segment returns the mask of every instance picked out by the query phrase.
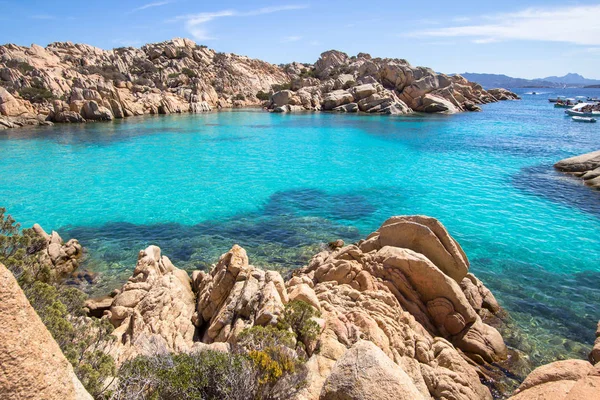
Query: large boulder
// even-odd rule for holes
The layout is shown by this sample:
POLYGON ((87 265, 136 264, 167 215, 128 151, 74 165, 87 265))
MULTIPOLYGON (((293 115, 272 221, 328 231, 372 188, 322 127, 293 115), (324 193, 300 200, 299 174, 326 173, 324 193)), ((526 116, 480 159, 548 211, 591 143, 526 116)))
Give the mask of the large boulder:
POLYGON ((81 114, 85 119, 95 121, 110 121, 113 119, 113 115, 111 111, 107 108, 99 105, 97 101, 93 100, 89 100, 84 103, 81 110, 81 114))
POLYGON ((334 91, 327 93, 323 99, 322 106, 322 110, 332 110, 337 107, 346 104, 352 103, 355 100, 352 94, 345 90, 334 90, 334 91))
POLYGON ((585 184, 595 189, 600 189, 600 151, 596 151, 561 160, 553 166, 558 170, 573 175, 582 179, 585 184))
POLYGON ((0 342, 0 397, 4 399, 86 400, 92 399, 76 376, 71 365, 62 353, 58 345, 30 304, 12 274, 4 265, 0 264, 0 323, 2 331, 0 342))
POLYGON ((329 376, 325 382, 319 400, 384 400, 392 398, 399 400, 424 400, 425 398, 415 386, 411 379, 398 364, 394 363, 383 351, 370 341, 361 340, 352 346, 334 365, 329 376))
POLYGON ((545 365, 538 368, 528 375, 521 385, 509 400, 588 400, 600 398, 600 367, 594 367, 589 362, 581 360, 564 360, 545 365))
POLYGON ((0 115, 15 117, 34 113, 34 111, 31 104, 21 99, 17 99, 4 88, 0 86, 0 115))

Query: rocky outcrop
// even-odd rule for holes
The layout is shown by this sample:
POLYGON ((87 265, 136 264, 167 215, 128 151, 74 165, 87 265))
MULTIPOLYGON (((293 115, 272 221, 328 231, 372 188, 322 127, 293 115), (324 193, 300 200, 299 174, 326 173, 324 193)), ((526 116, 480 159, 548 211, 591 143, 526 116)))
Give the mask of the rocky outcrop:
POLYGON ((92 46, 68 42, 51 44, 44 48, 36 45, 26 47, 9 44, 0 46, 0 129, 28 125, 39 125, 42 121, 66 122, 105 121, 137 115, 210 111, 214 108, 254 105, 259 105, 258 92, 269 92, 272 85, 283 84, 290 79, 281 67, 246 57, 216 52, 187 39, 177 38, 166 42, 146 45, 139 49, 130 47, 111 50, 103 50, 92 46))
POLYGON ((75 271, 79 266, 79 261, 83 255, 83 248, 76 239, 71 239, 65 243, 58 233, 53 230, 51 234, 47 234, 40 225, 36 224, 32 228, 37 235, 44 239, 44 246, 36 253, 42 265, 46 266, 51 273, 57 278, 65 277, 75 271))
POLYGON ((92 399, 77 378, 71 365, 62 353, 58 345, 30 304, 12 274, 4 265, 0 264, 0 324, 2 331, 0 342, 0 397, 8 399, 84 400, 92 399))
MULTIPOLYGON (((492 92, 485 91, 480 85, 468 81, 459 75, 451 76, 436 73, 431 69, 420 67, 412 67, 406 60, 373 58, 367 54, 361 53, 354 58, 338 51, 332 50, 322 54, 320 59, 312 66, 304 66, 288 70, 291 76, 293 92, 288 90, 285 96, 286 104, 301 105, 308 110, 315 110, 393 114, 406 114, 415 111, 429 113, 442 113, 451 114, 463 111, 482 111, 478 105, 502 100, 517 99, 517 95, 503 89, 496 89, 492 92), (317 78, 304 78, 307 74, 317 78)), ((276 92, 272 97, 269 107, 273 109, 282 106, 282 96, 276 92)))
POLYGON ((116 347, 114 356, 118 362, 143 354, 154 354, 158 351, 183 352, 192 348, 195 329, 192 320, 195 310, 195 297, 192 291, 191 280, 186 272, 175 267, 166 256, 161 256, 161 250, 155 246, 150 246, 138 254, 138 261, 133 275, 122 288, 114 293, 114 298, 110 304, 110 309, 104 314, 116 328, 113 334, 117 337, 120 345, 116 347))
POLYGON ((596 365, 600 363, 600 321, 599 321, 596 332, 596 338, 593 349, 592 350, 589 356, 589 359, 592 364, 596 365))
POLYGON ((595 399, 600 398, 600 366, 593 367, 589 362, 581 360, 564 360, 542 366, 534 370, 525 380, 510 399, 513 400, 535 400, 539 399, 550 400, 566 400, 595 399))
POLYGON ((517 98, 515 94, 502 89, 487 90, 459 76, 447 76, 422 67, 413 67, 404 60, 373 58, 364 52, 355 57, 334 50, 323 53, 313 66, 296 63, 279 66, 233 54, 218 53, 187 39, 176 38, 165 42, 146 45, 139 49, 132 47, 104 50, 89 45, 67 42, 53 43, 44 48, 36 45, 26 47, 9 44, 0 46, 0 129, 51 122, 66 123, 110 120, 146 114, 198 113, 222 108, 261 105, 266 95, 271 97, 264 105, 277 112, 312 110, 390 114, 407 114, 414 111, 434 113, 450 113, 481 110, 478 105, 495 101, 517 98))
POLYGON ((569 158, 557 162, 554 166, 557 170, 567 173, 582 179, 585 184, 595 189, 600 190, 600 150, 593 152, 569 158))
POLYGON ((482 321, 482 315, 496 313, 500 309, 493 296, 477 278, 468 272, 469 262, 460 246, 436 219, 420 216, 391 218, 365 240, 346 246, 341 242, 314 256, 309 265, 294 272, 286 283, 278 272, 262 270, 251 265, 244 249, 236 245, 219 259, 209 272, 197 271, 192 274, 191 285, 188 275, 174 267, 153 245, 141 253, 134 274, 111 301, 101 300, 111 308, 104 313, 117 328, 115 333, 122 344, 118 360, 129 359, 152 345, 171 351, 188 351, 207 347, 227 351, 242 330, 257 325, 264 326, 276 324, 288 302, 298 300, 308 303, 320 312, 319 324, 321 332, 316 342, 306 344, 310 356, 306 364, 308 385, 294 398, 301 399, 329 399, 382 397, 386 391, 402 390, 408 398, 439 399, 491 399, 490 391, 480 382, 477 364, 486 365, 506 358, 506 347, 498 332, 482 321), (358 376, 346 376, 349 371, 360 371, 358 376))

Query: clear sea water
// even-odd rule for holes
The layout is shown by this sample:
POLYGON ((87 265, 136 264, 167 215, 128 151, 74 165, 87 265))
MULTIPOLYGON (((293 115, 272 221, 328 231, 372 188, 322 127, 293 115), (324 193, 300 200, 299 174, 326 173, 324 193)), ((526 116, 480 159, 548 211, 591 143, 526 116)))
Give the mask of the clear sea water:
POLYGON ((96 283, 87 289, 95 294, 108 292, 130 276, 139 250, 150 244, 158 244, 177 266, 190 270, 206 268, 236 242, 247 249, 253 264, 285 271, 303 265, 326 242, 340 238, 352 242, 365 236, 394 214, 426 214, 440 219, 463 246, 471 261, 472 271, 484 281, 511 314, 521 333, 520 345, 537 363, 564 357, 585 357, 594 337, 595 326, 600 317, 600 194, 553 170, 553 163, 566 157, 600 149, 600 124, 574 123, 546 101, 550 95, 600 95, 600 90, 541 90, 536 97, 518 89, 524 100, 486 105, 483 112, 446 116, 421 116, 400 117, 320 114, 271 114, 258 110, 237 110, 204 114, 131 118, 114 122, 0 131, 0 204, 27 227, 38 221, 46 230, 57 230, 64 238, 77 237, 89 251, 85 268, 99 273, 96 283))

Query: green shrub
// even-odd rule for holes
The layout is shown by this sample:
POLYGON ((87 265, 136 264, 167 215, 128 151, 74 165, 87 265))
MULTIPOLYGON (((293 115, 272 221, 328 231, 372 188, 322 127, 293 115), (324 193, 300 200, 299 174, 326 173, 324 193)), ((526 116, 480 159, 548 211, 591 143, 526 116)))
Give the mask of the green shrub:
POLYGON ((185 75, 190 78, 196 78, 197 76, 197 74, 192 70, 188 68, 183 68, 181 72, 185 75))
POLYGON ((173 79, 179 77, 180 74, 178 73, 170 73, 168 76, 169 79, 173 79))
POLYGON ((24 99, 29 101, 33 103, 41 103, 55 98, 54 94, 49 90, 45 88, 32 86, 33 87, 27 87, 23 88, 19 91, 19 95, 24 99))
POLYGON ((197 353, 172 355, 168 354, 149 357, 139 357, 123 364, 118 373, 118 384, 113 393, 111 398, 116 400, 140 398, 153 399, 188 399, 192 400, 251 399, 255 398, 256 388, 251 361, 244 355, 205 350, 197 353))
POLYGON ((33 229, 21 229, 20 225, 8 214, 4 208, 0 208, 0 261, 14 274, 30 303, 60 347, 64 355, 71 363, 77 376, 91 394, 97 397, 105 388, 104 381, 115 373, 114 360, 103 351, 114 339, 110 334, 113 328, 108 321, 86 318, 84 314, 84 302, 87 297, 84 293, 74 288, 68 288, 55 281, 55 277, 47 267, 41 264, 38 255, 39 251, 45 247, 45 240, 37 235, 33 229))
POLYGON ((318 337, 320 332, 320 326, 314 321, 313 317, 319 317, 320 315, 319 311, 307 303, 302 301, 293 301, 286 304, 282 318, 278 322, 278 329, 290 330, 292 331, 298 344, 299 345, 303 344, 306 348, 310 343, 314 343, 318 337))
POLYGON ((291 85, 290 83, 286 83, 284 84, 276 84, 272 85, 272 90, 275 92, 281 91, 283 90, 287 90, 291 89, 291 85))
POLYGON ((244 95, 245 94, 240 93, 236 94, 233 98, 235 100, 239 100, 244 101, 246 100, 246 96, 244 95))
POLYGON ((9 60, 6 64, 8 68, 18 69, 21 73, 26 74, 34 70, 34 67, 29 64, 29 63, 21 61, 15 60, 9 60))
POLYGON ((268 101, 270 98, 270 94, 268 93, 262 92, 264 91, 260 91, 258 92, 257 92, 256 96, 259 100, 264 101, 268 101))

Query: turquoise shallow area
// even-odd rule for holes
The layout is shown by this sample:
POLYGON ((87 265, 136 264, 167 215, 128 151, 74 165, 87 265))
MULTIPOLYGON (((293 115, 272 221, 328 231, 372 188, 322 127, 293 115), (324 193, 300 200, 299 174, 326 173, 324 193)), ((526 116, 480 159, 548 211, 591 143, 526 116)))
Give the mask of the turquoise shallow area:
POLYGON ((102 273, 92 292, 107 291, 131 274, 138 250, 155 242, 180 268, 205 268, 236 242, 246 247, 254 264, 285 270, 302 265, 325 242, 339 238, 354 242, 374 230, 389 216, 403 214, 426 214, 439 218, 462 245, 470 258, 473 271, 486 282, 530 339, 531 352, 538 361, 566 355, 585 356, 600 314, 600 194, 553 170, 551 165, 559 159, 600 148, 600 124, 575 124, 546 101, 551 94, 599 96, 600 90, 568 90, 534 96, 521 91, 524 100, 486 105, 483 112, 446 116, 387 117, 309 113, 289 115, 270 114, 255 109, 192 115, 134 118, 116 122, 15 130, 0 133, 0 204, 26 226, 39 222, 46 230, 55 229, 65 237, 77 237, 89 250, 87 268, 102 273))

